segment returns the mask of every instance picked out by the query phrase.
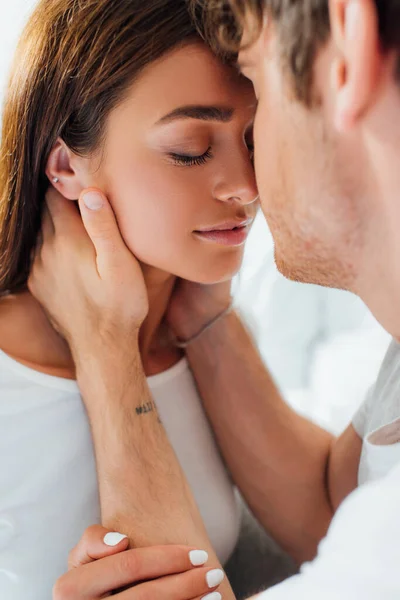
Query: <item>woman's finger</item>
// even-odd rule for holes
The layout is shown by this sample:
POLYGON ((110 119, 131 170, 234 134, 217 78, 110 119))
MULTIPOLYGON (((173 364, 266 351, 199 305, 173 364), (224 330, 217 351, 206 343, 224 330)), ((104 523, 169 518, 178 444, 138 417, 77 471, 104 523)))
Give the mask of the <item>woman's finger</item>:
POLYGON ((54 224, 49 210, 47 204, 44 207, 42 217, 41 235, 43 242, 48 241, 53 238, 55 231, 54 224))
POLYGON ((126 535, 111 531, 99 525, 95 525, 86 529, 82 538, 69 554, 68 566, 70 570, 84 565, 105 557, 110 556, 127 549, 129 545, 129 541, 126 535))
POLYGON ((220 569, 208 569, 203 567, 198 569, 168 576, 140 584, 135 587, 116 595, 117 600, 141 600, 147 598, 154 600, 192 600, 199 598, 209 600, 218 600, 218 594, 217 589, 224 579, 224 572, 220 569))
MULTIPOLYGON (((139 582, 151 580, 174 574, 198 569, 201 562, 206 562, 208 558, 207 553, 183 546, 175 546, 171 545, 129 550, 90 563, 70 571, 58 580, 53 592, 53 600, 96 600, 111 592, 139 582)), ((202 575, 203 583, 206 575, 202 575)), ((127 590, 129 594, 133 590, 127 590)))

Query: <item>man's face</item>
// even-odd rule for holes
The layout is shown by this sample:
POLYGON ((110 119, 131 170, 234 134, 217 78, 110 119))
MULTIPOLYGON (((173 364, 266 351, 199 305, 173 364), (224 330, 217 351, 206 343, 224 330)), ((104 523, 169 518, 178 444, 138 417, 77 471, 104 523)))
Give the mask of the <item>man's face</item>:
POLYGON ((358 177, 362 162, 359 141, 351 136, 342 141, 334 130, 332 112, 333 101, 330 80, 333 51, 330 43, 320 52, 316 60, 313 91, 317 101, 311 109, 295 98, 289 72, 282 67, 277 37, 272 26, 267 24, 258 40, 238 55, 244 74, 253 82, 258 100, 258 106, 255 124, 255 166, 262 207, 275 242, 275 257, 278 268, 288 278, 327 286, 354 289, 359 265, 368 211, 358 177))

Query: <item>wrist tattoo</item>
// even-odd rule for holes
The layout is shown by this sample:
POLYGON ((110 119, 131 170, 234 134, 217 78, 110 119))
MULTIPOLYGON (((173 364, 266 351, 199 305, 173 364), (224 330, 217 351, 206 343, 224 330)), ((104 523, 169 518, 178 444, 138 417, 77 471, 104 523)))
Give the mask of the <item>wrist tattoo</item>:
POLYGON ((136 414, 140 416, 154 411, 155 409, 154 403, 152 402, 148 402, 146 403, 141 405, 137 407, 136 408, 136 414))

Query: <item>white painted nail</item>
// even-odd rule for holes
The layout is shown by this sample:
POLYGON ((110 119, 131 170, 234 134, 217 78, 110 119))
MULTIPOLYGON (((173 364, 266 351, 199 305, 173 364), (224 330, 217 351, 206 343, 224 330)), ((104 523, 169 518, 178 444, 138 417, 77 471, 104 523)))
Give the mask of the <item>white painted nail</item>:
POLYGON ((208 560, 208 554, 206 551, 198 550, 192 550, 194 551, 189 552, 189 556, 191 564, 194 566, 200 566, 205 564, 208 560))
POLYGON ((223 571, 220 569, 216 569, 209 571, 206 575, 206 580, 209 588, 213 588, 218 586, 223 580, 225 576, 223 571))
POLYGON ((109 546, 114 547, 112 546, 117 546, 122 540, 127 538, 127 536, 119 533, 117 532, 110 532, 105 535, 105 536, 103 540, 106 545, 109 546))
POLYGON ((222 600, 222 597, 220 593, 218 592, 213 592, 203 597, 202 598, 201 600, 222 600))

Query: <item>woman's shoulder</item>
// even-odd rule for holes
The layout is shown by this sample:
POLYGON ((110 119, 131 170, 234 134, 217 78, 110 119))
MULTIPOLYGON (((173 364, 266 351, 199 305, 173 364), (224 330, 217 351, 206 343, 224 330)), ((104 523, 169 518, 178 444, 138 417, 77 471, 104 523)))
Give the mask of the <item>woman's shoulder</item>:
POLYGON ((27 291, 26 293, 11 295, 0 298, 0 352, 25 366, 42 373, 71 379, 75 379, 75 370, 69 350, 64 340, 55 332, 41 307, 27 291))

